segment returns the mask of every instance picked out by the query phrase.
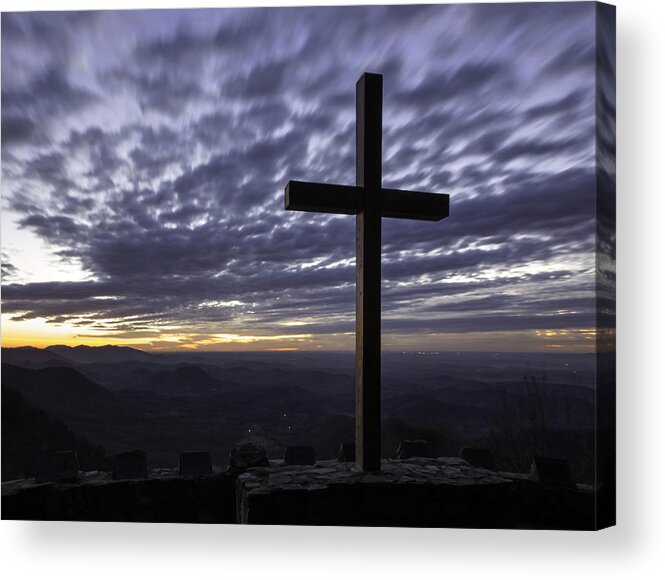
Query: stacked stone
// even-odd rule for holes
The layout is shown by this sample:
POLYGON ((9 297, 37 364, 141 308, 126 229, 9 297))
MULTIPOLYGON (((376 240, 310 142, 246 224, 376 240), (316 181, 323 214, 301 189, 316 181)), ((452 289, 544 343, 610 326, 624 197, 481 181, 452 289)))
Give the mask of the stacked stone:
POLYGON ((593 525, 593 494, 591 488, 577 487, 548 486, 533 481, 526 475, 515 476, 473 466, 461 458, 433 458, 416 457, 406 460, 387 460, 382 462, 380 473, 362 473, 353 464, 334 460, 317 462, 315 466, 280 465, 253 469, 239 476, 237 486, 238 521, 242 523, 300 525, 360 525, 436 527, 592 529, 593 525))
MULTIPOLYGON (((147 470, 146 452, 138 450, 117 455, 113 473, 80 471, 75 452, 61 452, 40 461, 38 479, 2 483, 3 519, 114 521, 241 523, 336 525, 593 529, 595 492, 590 486, 574 485, 566 461, 535 456, 530 474, 510 474, 474 466, 460 457, 432 458, 416 456, 408 459, 383 461, 380 472, 359 472, 352 460, 354 448, 349 444, 340 446, 340 460, 316 461, 314 449, 309 446, 294 446, 286 449, 284 460, 269 461, 263 448, 245 440, 231 450, 228 468, 225 472, 214 469, 208 452, 183 452, 178 467, 147 470)), ((462 452, 477 463, 494 466, 490 456, 483 450, 466 451, 462 452)), ((422 454, 426 451, 420 441, 400 445, 400 455, 422 454)))

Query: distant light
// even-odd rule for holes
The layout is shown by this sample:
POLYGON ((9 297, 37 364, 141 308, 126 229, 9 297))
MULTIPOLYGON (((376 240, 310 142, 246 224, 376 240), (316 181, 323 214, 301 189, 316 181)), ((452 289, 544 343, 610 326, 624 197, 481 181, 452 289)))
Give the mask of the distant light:
POLYGON ((248 429, 248 432, 251 432, 251 429, 248 429))
POLYGON ((282 415, 285 417, 288 415, 285 413, 282 415))

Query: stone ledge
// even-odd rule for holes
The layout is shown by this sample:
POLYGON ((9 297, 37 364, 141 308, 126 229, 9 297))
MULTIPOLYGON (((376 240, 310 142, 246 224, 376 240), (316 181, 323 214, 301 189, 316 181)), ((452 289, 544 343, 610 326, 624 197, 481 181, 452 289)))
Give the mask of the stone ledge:
POLYGON ((5 481, 2 482, 2 497, 9 496, 18 492, 24 490, 47 486, 56 487, 65 489, 74 486, 97 485, 112 485, 116 483, 131 481, 136 482, 148 481, 156 479, 188 479, 206 477, 213 477, 216 475, 222 475, 226 472, 217 468, 213 468, 213 473, 206 475, 180 475, 177 468, 155 468, 150 471, 146 477, 142 477, 119 479, 114 479, 112 472, 100 471, 79 472, 76 481, 64 482, 38 482, 36 478, 30 478, 5 481))
POLYGON ((176 469, 153 469, 146 478, 114 480, 109 472, 83 473, 75 483, 36 483, 34 479, 2 482, 2 519, 39 520, 279 524, 330 525, 566 529, 594 529, 594 491, 590 486, 556 487, 533 482, 524 474, 501 473, 473 467, 462 459, 452 457, 433 459, 383 460, 381 473, 364 473, 357 471, 352 463, 321 461, 312 466, 285 465, 283 461, 270 461, 268 466, 253 468, 243 474, 215 469, 211 475, 181 477, 176 469))
POLYGON ((71 521, 113 521, 203 523, 235 523, 235 478, 224 472, 219 471, 207 476, 178 476, 178 469, 154 469, 147 478, 114 480, 109 472, 90 472, 80 475, 78 481, 73 483, 37 483, 33 480, 19 480, 2 483, 2 518, 7 519, 71 521))
POLYGON ((462 458, 383 460, 381 473, 361 473, 350 463, 323 460, 312 466, 275 466, 251 469, 237 479, 237 522, 251 524, 331 525, 437 527, 593 529, 593 493, 588 488, 562 489, 540 485, 518 475, 500 474, 486 469, 473 467, 462 458))
POLYGON ((275 491, 297 487, 304 488, 335 485, 341 483, 351 484, 374 483, 397 484, 407 483, 458 486, 491 485, 510 484, 512 480, 487 469, 473 467, 461 458, 449 457, 436 459, 422 458, 411 458, 407 460, 382 460, 381 472, 359 472, 352 463, 340 463, 334 460, 320 461, 313 466, 283 465, 271 463, 271 467, 253 468, 238 478, 247 486, 256 490, 275 491))

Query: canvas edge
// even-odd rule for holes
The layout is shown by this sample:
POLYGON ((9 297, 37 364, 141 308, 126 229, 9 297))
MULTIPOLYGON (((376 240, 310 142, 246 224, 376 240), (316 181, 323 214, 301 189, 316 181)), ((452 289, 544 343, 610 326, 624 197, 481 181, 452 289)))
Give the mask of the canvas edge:
POLYGON ((595 106, 596 123, 595 130, 596 156, 595 160, 596 206, 595 272, 596 355, 595 456, 595 490, 595 529, 599 530, 616 525, 616 63, 616 9, 613 5, 595 2, 596 61, 595 106))

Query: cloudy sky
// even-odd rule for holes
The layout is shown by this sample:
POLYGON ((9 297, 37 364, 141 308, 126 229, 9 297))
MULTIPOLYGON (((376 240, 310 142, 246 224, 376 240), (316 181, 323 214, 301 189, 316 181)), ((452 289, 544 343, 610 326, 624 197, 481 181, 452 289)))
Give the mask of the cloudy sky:
POLYGON ((543 4, 132 11, 2 14, 2 344, 132 344, 143 348, 264 349, 269 348, 352 349, 354 345, 355 218, 284 211, 283 189, 288 179, 346 184, 355 183, 355 81, 365 71, 384 73, 383 173, 385 187, 449 193, 452 215, 439 223, 383 219, 383 347, 392 350, 527 350, 592 351, 594 336, 594 4, 543 4))

